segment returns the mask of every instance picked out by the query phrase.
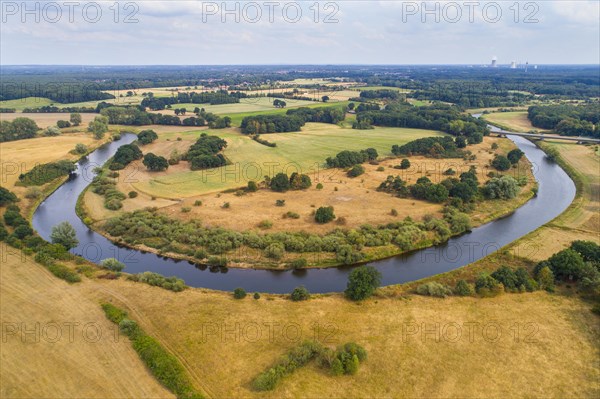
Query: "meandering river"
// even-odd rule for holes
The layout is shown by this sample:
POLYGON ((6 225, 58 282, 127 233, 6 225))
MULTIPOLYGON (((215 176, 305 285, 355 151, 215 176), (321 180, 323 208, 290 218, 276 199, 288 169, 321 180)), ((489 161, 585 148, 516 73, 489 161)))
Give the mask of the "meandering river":
MULTIPOLYGON (((77 198, 91 182, 94 175, 93 169, 104 164, 120 146, 135 141, 136 135, 123 133, 121 140, 110 143, 96 150, 78 163, 75 175, 62 185, 41 204, 33 215, 33 226, 44 239, 49 240, 52 227, 63 221, 69 221, 75 228, 80 244, 72 251, 95 263, 110 257, 117 258, 126 265, 125 271, 131 273, 147 271, 183 278, 188 286, 230 291, 237 287, 242 287, 249 292, 290 293, 297 285, 304 285, 312 293, 338 292, 344 290, 351 267, 281 271, 242 269, 213 269, 195 265, 189 262, 162 257, 158 255, 118 246, 103 236, 88 228, 78 217, 75 210, 77 198)), ((576 194, 575 185, 561 167, 547 159, 542 151, 529 141, 518 136, 508 136, 525 154, 532 164, 534 175, 539 185, 538 195, 508 216, 491 222, 474 229, 470 233, 451 239, 445 244, 382 260, 369 263, 382 273, 382 285, 397 284, 415 280, 456 269, 480 259, 536 229, 558 216, 569 206, 576 194)), ((536 250, 534 245, 521 248, 526 252, 536 250)))

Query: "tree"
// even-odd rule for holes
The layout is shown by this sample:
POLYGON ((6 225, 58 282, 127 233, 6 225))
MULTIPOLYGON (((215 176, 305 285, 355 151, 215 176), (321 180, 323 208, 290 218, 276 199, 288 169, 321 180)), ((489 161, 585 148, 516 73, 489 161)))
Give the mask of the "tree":
POLYGON ((514 289, 518 288, 518 279, 514 271, 510 268, 506 266, 502 266, 492 273, 491 276, 498 281, 503 284, 506 289, 514 289))
POLYGON ((502 155, 496 155, 496 156, 492 162, 492 166, 499 171, 505 171, 511 168, 511 163, 508 158, 502 155))
POLYGON ((345 295, 352 300, 358 301, 363 300, 371 296, 379 286, 381 281, 381 275, 379 271, 370 266, 361 266, 351 271, 349 278, 347 288, 345 291, 345 295))
POLYGON ((575 251, 579 253, 585 261, 590 262, 600 262, 600 246, 594 242, 588 241, 576 240, 578 241, 573 241, 570 248, 575 251))
POLYGON ((290 176, 289 182, 290 180, 290 187, 295 190, 305 189, 309 188, 312 184, 312 182, 309 176, 305 174, 299 174, 295 172, 290 176))
POLYGON ((459 148, 464 148, 467 146, 467 142, 464 136, 459 136, 455 138, 456 147, 459 148))
POLYGON ((69 121, 63 120, 58 120, 57 123, 57 127, 60 128, 67 128, 71 126, 71 123, 69 121))
POLYGON ((328 207, 322 207, 318 208, 315 214, 315 220, 317 223, 324 224, 329 222, 335 219, 336 217, 334 213, 334 208, 330 206, 328 207))
POLYGON ((363 166, 361 165, 354 165, 347 173, 348 177, 355 178, 353 177, 357 177, 365 173, 365 170, 363 166))
POLYGON ((310 294, 308 290, 303 286, 302 285, 297 287, 296 287, 291 294, 291 300, 294 301, 300 301, 307 300, 310 298, 310 294))
POLYGON ((537 281, 539 285, 539 288, 552 292, 554 289, 555 284, 555 280, 554 275, 551 269, 547 265, 540 270, 538 274, 537 281))
POLYGON ((138 139, 142 145, 147 145, 158 139, 158 135, 152 130, 144 130, 138 134, 138 139))
POLYGON ((125 264, 121 262, 114 258, 108 258, 101 261, 100 264, 102 267, 112 271, 118 272, 122 271, 125 267, 125 264))
POLYGON ((88 131, 92 133, 96 139, 103 139, 104 135, 108 130, 108 118, 104 116, 96 116, 94 120, 89 123, 88 127, 88 131))
POLYGON ((280 192, 285 192, 289 190, 290 188, 290 182, 288 177, 287 174, 283 173, 278 173, 276 176, 271 179, 270 183, 270 187, 273 191, 280 192))
POLYGON ((323 102, 328 102, 330 99, 330 97, 326 95, 325 96, 321 96, 323 97, 321 98, 323 102))
POLYGON ((69 222, 65 221, 53 227, 50 237, 53 244, 61 244, 65 249, 69 250, 77 246, 79 242, 77 238, 75 229, 73 227, 69 222))
POLYGON ((584 260, 580 254, 569 248, 568 248, 555 254, 548 259, 548 263, 556 279, 572 279, 570 278, 579 279, 581 276, 581 271, 584 267, 584 260))
POLYGON ((74 126, 78 126, 81 124, 82 120, 81 114, 77 113, 71 113, 70 116, 70 121, 74 126))
POLYGON ((3 187, 0 187, 0 206, 5 206, 9 204, 17 201, 18 199, 14 193, 3 187))
POLYGON ((493 178, 488 181, 485 185, 482 190, 485 197, 489 199, 511 199, 516 197, 520 189, 517 181, 513 177, 509 176, 503 176, 499 178, 493 178))
POLYGON ((169 166, 169 162, 165 158, 161 156, 157 156, 153 153, 149 153, 144 156, 143 160, 143 164, 151 171, 161 171, 166 170, 169 166))
POLYGON ((519 149, 512 149, 507 155, 507 159, 513 164, 517 164, 522 157, 524 156, 524 152, 519 149))
POLYGON ((402 159, 401 163, 400 164, 400 168, 402 169, 406 169, 410 168, 411 164, 409 160, 407 159, 402 159))

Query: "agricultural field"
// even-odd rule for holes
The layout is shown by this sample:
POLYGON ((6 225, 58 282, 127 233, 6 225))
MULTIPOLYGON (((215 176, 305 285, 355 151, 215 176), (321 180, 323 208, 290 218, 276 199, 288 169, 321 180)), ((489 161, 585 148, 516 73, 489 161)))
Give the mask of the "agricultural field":
POLYGON ((482 115, 482 118, 500 127, 510 131, 521 132, 527 133, 533 130, 540 132, 547 132, 548 130, 537 128, 532 125, 527 116, 527 111, 516 111, 514 112, 498 112, 482 115))
MULTIPOLYGON (((132 183, 133 188, 145 194, 174 199, 184 198, 244 186, 248 180, 261 179, 270 172, 269 167, 275 173, 286 169, 291 174, 296 168, 309 174, 322 168, 326 158, 346 149, 357 150, 373 147, 384 157, 391 155, 391 145, 402 144, 420 137, 439 136, 443 133, 416 129, 390 128, 379 128, 363 131, 327 124, 307 123, 301 132, 263 135, 268 141, 277 143, 277 147, 271 148, 258 143, 234 128, 221 130, 193 131, 182 133, 163 133, 153 145, 158 155, 162 151, 170 153, 169 147, 160 148, 166 143, 175 140, 179 137, 190 146, 202 132, 221 137, 229 142, 224 154, 232 164, 216 169, 200 171, 191 171, 183 162, 165 172, 151 173, 143 172, 137 163, 130 166, 136 170, 137 183, 132 183), (258 163, 260 171, 254 166, 258 163)), ((151 151, 144 147, 142 151, 151 151)))
MULTIPOLYGON (((0 116, 0 120, 13 121, 15 118, 24 117, 34 120, 39 128, 45 128, 51 126, 56 126, 56 123, 60 120, 69 120, 70 114, 68 113, 2 113, 0 116)), ((99 114, 89 113, 81 113, 82 121, 81 126, 68 130, 85 130, 87 124, 95 118, 99 114)))
MULTIPOLYGON (((82 285, 72 285, 58 279, 38 264, 15 249, 3 249, 2 272, 0 280, 2 299, 0 318, 3 327, 2 360, 2 372, 0 376, 0 396, 4 398, 11 397, 75 397, 98 398, 145 397, 170 398, 174 396, 156 381, 142 363, 126 338, 117 334, 113 325, 105 318, 96 298, 89 294, 90 284, 82 285), (68 340, 70 325, 72 329, 72 341, 68 340), (24 329, 38 332, 25 334, 24 329)), ((96 287, 103 291, 111 289, 96 287)))

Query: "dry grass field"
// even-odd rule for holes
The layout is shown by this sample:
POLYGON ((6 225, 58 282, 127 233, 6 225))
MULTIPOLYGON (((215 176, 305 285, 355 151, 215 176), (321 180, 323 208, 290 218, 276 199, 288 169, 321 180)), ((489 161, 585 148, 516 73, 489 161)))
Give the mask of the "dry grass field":
POLYGON ((539 132, 546 132, 549 130, 534 127, 528 119, 526 111, 518 111, 514 112, 497 112, 483 115, 482 118, 493 124, 511 131, 520 132, 524 132, 526 133, 535 130, 539 132))
POLYGON ((535 247, 536 251, 530 251, 530 257, 535 260, 542 260, 567 247, 575 240, 589 240, 600 243, 600 155, 595 146, 587 146, 570 143, 548 141, 542 143, 543 148, 554 147, 558 149, 563 160, 575 170, 581 180, 581 193, 564 213, 550 223, 533 232, 521 240, 516 245, 535 247))
POLYGON ((596 397, 600 392, 598 358, 599 319, 589 313, 589 306, 578 299, 538 292, 531 294, 508 294, 490 299, 460 298, 435 299, 411 296, 400 298, 375 298, 359 304, 349 302, 338 295, 322 297, 298 303, 279 297, 264 296, 260 299, 234 300, 228 293, 216 293, 193 289, 177 294, 133 283, 121 282, 101 282, 106 286, 117 287, 127 306, 141 315, 144 329, 165 343, 184 360, 202 390, 212 397, 278 398, 305 397, 418 397, 427 398, 466 397, 509 397, 517 392, 524 397, 596 397), (302 340, 316 338, 332 347, 352 340, 366 347, 369 357, 354 377, 332 377, 312 363, 288 377, 273 391, 265 394, 253 391, 250 386, 252 379, 302 340))
MULTIPOLYGON (((70 114, 68 113, 2 113, 0 116, 0 120, 4 120, 11 121, 19 117, 25 117, 34 120, 39 128, 45 128, 51 126, 56 126, 57 121, 62 120, 69 120, 70 114)), ((92 121, 99 114, 89 113, 81 113, 82 119, 82 123, 80 129, 85 129, 90 121, 92 121)))
MULTIPOLYGON (((37 164, 47 163, 63 159, 69 159, 74 160, 79 157, 70 153, 75 147, 76 143, 81 143, 91 148, 98 146, 108 139, 108 134, 104 140, 95 140, 90 133, 71 133, 53 137, 43 137, 2 143, 0 146, 0 162, 3 164, 1 177, 2 179, 1 185, 12 190, 15 182, 17 181, 20 174, 29 171, 37 164)), ((23 188, 14 188, 17 191, 23 188)))
POLYGON ((141 362, 126 337, 116 335, 115 326, 106 319, 97 301, 90 296, 87 284, 70 285, 52 275, 42 266, 22 257, 13 249, 2 248, 0 290, 2 297, 0 308, 0 318, 2 325, 2 343, 0 351, 0 398, 122 398, 127 397, 168 398, 173 396, 157 382, 141 362))

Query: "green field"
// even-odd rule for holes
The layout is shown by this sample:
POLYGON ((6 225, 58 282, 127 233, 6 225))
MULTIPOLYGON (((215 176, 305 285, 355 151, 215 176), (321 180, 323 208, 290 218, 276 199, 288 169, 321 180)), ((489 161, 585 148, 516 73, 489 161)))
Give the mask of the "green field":
MULTIPOLYGON (((232 164, 221 168, 201 171, 188 171, 166 175, 141 181, 135 185, 138 190, 160 197, 171 198, 188 197, 243 186, 250 180, 262 180, 263 176, 286 170, 288 174, 300 170, 304 173, 313 174, 322 169, 325 159, 343 150, 359 150, 371 147, 375 148, 381 156, 391 156, 391 147, 395 144, 402 144, 418 138, 444 135, 439 132, 429 130, 396 128, 376 128, 372 130, 356 130, 335 125, 316 123, 308 123, 299 133, 266 134, 261 137, 278 145, 274 148, 264 146, 241 134, 235 129, 207 131, 228 140, 228 146, 224 153, 232 164)), ((179 137, 192 140, 201 133, 196 131, 185 133, 165 133, 160 135, 159 141, 173 140, 179 137)))
POLYGON ((51 99, 40 97, 28 97, 26 98, 12 100, 0 101, 0 108, 7 108, 16 109, 17 111, 21 111, 25 108, 30 108, 46 106, 53 104, 57 106, 62 105, 58 103, 54 103, 51 99))
MULTIPOLYGON (((203 108, 208 112, 209 112, 221 115, 227 115, 231 114, 261 111, 270 111, 272 112, 280 109, 274 107, 272 103, 275 98, 267 97, 260 97, 256 98, 244 98, 240 99, 240 103, 214 105, 206 104, 202 104, 182 103, 173 105, 173 108, 186 108, 187 112, 192 112, 196 107, 203 108)), ((287 104, 287 108, 301 107, 306 106, 313 106, 318 103, 311 101, 283 99, 287 104)))
POLYGON ((403 93, 407 93, 412 91, 413 90, 396 87, 380 86, 359 86, 357 87, 353 87, 349 89, 352 90, 358 91, 377 90, 395 90, 403 93))

